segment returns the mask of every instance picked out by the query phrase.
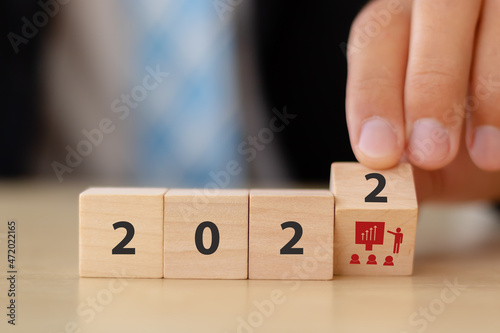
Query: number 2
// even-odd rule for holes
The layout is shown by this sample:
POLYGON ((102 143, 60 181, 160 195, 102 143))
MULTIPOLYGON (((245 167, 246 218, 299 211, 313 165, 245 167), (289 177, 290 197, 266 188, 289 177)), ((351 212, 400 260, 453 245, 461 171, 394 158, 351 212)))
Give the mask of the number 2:
POLYGON ((371 173, 366 175, 365 176, 366 180, 374 179, 378 179, 378 184, 376 188, 369 194, 365 197, 365 202, 387 203, 387 197, 385 196, 378 196, 383 189, 384 189, 386 184, 386 180, 384 176, 382 174, 376 173, 371 173))
POLYGON ((298 222, 293 221, 289 221, 281 224, 282 231, 283 230, 287 228, 293 228, 295 232, 294 235, 287 244, 284 245, 280 250, 280 254, 300 255, 303 254, 303 248, 295 248, 292 246, 296 245, 302 236, 303 232, 303 230, 301 226, 298 222))
POLYGON ((134 255, 135 253, 135 248, 125 248, 125 247, 132 239, 135 233, 135 231, 134 227, 130 222, 124 221, 120 221, 113 224, 114 231, 115 230, 119 228, 125 228, 127 232, 125 236, 122 241, 115 246, 112 250, 112 255, 117 254, 134 255))

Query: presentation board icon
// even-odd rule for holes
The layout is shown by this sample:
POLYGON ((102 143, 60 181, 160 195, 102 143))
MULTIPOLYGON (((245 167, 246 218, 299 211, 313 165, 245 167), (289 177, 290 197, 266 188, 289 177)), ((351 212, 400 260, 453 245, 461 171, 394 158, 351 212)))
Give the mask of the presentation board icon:
POLYGON ((366 222, 356 221, 355 242, 357 244, 361 244, 365 245, 365 251, 373 251, 373 245, 382 245, 384 241, 384 236, 385 222, 366 222))

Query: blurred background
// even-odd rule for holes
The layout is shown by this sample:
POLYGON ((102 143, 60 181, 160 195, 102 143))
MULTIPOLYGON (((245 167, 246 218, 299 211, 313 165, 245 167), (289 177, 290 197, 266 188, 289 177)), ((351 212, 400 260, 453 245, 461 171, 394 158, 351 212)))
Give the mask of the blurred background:
POLYGON ((328 185, 330 162, 354 159, 348 140, 344 111, 346 60, 341 45, 346 42, 351 21, 366 1, 322 1, 312 2, 273 0, 182 0, 108 1, 89 0, 3 1, 0 5, 0 23, 3 36, 1 50, 1 93, 4 101, 0 126, 0 177, 7 178, 31 176, 55 181, 82 180, 100 184, 152 186, 202 187, 212 181, 223 187, 260 186, 292 186, 297 183, 328 185))
MULTIPOLYGON (((0 28, 3 36, 0 48, 0 93, 2 97, 2 117, 0 121, 0 203, 4 205, 0 211, 23 220, 23 212, 51 219, 50 211, 62 209, 61 198, 71 198, 73 220, 77 219, 76 194, 89 185, 180 187, 327 187, 331 162, 354 160, 345 123, 345 85, 347 70, 343 46, 347 40, 350 24, 367 0, 331 1, 259 0, 19 0, 0 2, 0 28)), ((431 256, 439 252, 467 252, 499 234, 498 213, 488 204, 478 203, 466 205, 424 206, 420 213, 417 254, 431 256)))

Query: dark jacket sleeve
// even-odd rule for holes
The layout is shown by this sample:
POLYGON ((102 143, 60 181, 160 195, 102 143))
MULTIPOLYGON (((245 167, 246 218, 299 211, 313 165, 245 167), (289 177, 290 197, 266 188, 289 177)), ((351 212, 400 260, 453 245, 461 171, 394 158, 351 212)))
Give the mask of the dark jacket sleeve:
POLYGON ((272 108, 281 108, 286 105, 288 112, 298 115, 296 119, 279 135, 278 140, 284 151, 289 165, 295 178, 300 181, 323 182, 329 178, 330 164, 334 161, 346 161, 355 160, 351 149, 345 119, 345 87, 347 72, 346 60, 344 52, 351 23, 367 0, 323 1, 257 0, 254 16, 257 33, 257 58, 268 110, 271 112, 272 108))
POLYGON ((2 40, 0 44, 0 88, 2 104, 2 118, 0 122, 0 177, 25 175, 28 171, 34 155, 35 139, 38 131, 39 117, 37 98, 38 94, 37 88, 39 83, 37 78, 41 36, 49 27, 50 23, 39 27, 33 24, 33 15, 42 10, 37 0, 24 0, 22 1, 1 1, 0 6, 0 25, 2 40))

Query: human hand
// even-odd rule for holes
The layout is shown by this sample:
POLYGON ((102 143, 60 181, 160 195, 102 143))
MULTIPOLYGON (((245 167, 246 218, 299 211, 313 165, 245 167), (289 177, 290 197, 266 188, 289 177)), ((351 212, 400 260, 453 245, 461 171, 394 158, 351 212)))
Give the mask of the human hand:
POLYGON ((415 166, 415 176, 419 200, 431 200, 500 199, 500 24, 497 19, 500 14, 500 2, 495 0, 377 0, 369 3, 358 16, 352 26, 347 50, 348 72, 346 101, 347 121, 352 146, 357 159, 366 166, 378 169, 388 168, 405 159, 415 166))

